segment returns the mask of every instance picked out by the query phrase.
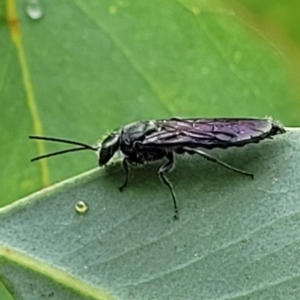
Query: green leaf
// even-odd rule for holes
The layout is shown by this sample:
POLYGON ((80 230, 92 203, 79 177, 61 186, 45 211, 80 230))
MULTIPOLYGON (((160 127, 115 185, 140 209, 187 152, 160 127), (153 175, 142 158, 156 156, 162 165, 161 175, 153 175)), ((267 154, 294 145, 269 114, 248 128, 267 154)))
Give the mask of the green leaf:
MULTIPOLYGON (((28 162, 34 156, 60 149, 58 145, 31 142, 27 138, 29 134, 56 136, 93 143, 111 130, 133 121, 146 119, 165 118, 173 116, 191 117, 244 116, 264 117, 270 115, 288 125, 299 125, 299 91, 290 82, 297 82, 298 62, 293 55, 282 56, 282 47, 275 48, 273 39, 260 30, 264 21, 259 24, 232 12, 232 6, 224 7, 217 1, 190 0, 174 1, 81 1, 37 1, 32 5, 34 1, 6 0, 0 1, 1 37, 0 58, 1 124, 0 147, 1 189, 0 207, 41 188, 87 170, 96 165, 95 158, 84 153, 32 164, 28 162), (291 68, 296 75, 290 80, 291 68)), ((283 45, 294 45, 283 40, 283 45)))
MULTIPOLYGON (((256 21, 262 24, 260 24, 265 33, 275 37, 276 42, 289 42, 284 46, 283 44, 281 47, 284 51, 284 47, 291 54, 293 50, 292 48, 296 46, 299 50, 300 43, 299 22, 298 14, 299 16, 299 2, 296 0, 292 0, 284 2, 279 0, 265 1, 255 1, 243 0, 239 2, 244 4, 255 17, 256 21), (276 30, 273 29, 276 25, 276 30)), ((298 55, 298 62, 299 60, 299 53, 298 55)))
POLYGON ((6 288, 2 283, 1 281, 0 284, 0 292, 1 300, 13 300, 12 296, 9 294, 6 288))
POLYGON ((298 100, 290 85, 285 59, 270 41, 261 38, 253 26, 249 27, 217 1, 128 1, 37 1, 42 14, 40 19, 28 11, 30 1, 25 2, 8 0, 1 4, 3 20, 7 20, 6 26, 1 27, 3 45, 0 49, 2 66, 0 76, 2 107, 0 114, 3 131, 0 137, 0 164, 2 177, 0 187, 2 193, 1 206, 50 184, 80 173, 95 166, 94 156, 83 153, 31 164, 29 160, 34 156, 59 149, 59 145, 30 142, 27 137, 31 134, 63 137, 93 144, 109 131, 134 121, 148 119, 168 118, 174 116, 190 117, 245 116, 262 117, 270 115, 288 125, 297 124, 300 116, 298 100))
POLYGON ((300 187, 298 183, 300 158, 300 131, 295 131, 255 145, 212 152, 224 161, 255 174, 254 180, 195 157, 186 161, 179 156, 177 167, 169 176, 173 183, 178 198, 180 217, 177 221, 173 220, 173 209, 171 197, 167 188, 160 183, 156 173, 159 163, 132 170, 129 185, 122 194, 117 188, 125 179, 119 163, 103 170, 97 169, 36 193, 0 210, 0 277, 16 299, 41 299, 42 294, 57 299, 271 299, 299 299, 300 293, 298 287, 299 277, 300 187), (90 209, 81 215, 74 210, 77 201, 84 201, 90 209))

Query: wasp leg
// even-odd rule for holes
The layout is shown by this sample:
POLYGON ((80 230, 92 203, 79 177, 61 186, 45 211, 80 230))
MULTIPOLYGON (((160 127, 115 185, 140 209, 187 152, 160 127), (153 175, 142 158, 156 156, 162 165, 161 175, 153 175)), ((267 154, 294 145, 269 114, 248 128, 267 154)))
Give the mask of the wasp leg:
POLYGON ((238 169, 227 164, 210 155, 203 151, 189 148, 187 147, 182 147, 182 149, 191 155, 196 154, 197 154, 208 160, 216 163, 228 169, 244 175, 250 176, 253 180, 254 179, 254 175, 245 171, 238 169))
POLYGON ((174 219, 178 219, 178 210, 177 206, 175 193, 173 189, 172 185, 168 179, 165 174, 172 170, 172 169, 174 166, 174 156, 173 152, 166 154, 167 162, 163 165, 161 166, 158 172, 159 177, 164 185, 166 185, 169 189, 171 193, 173 201, 175 215, 174 213, 174 219))
POLYGON ((120 192, 122 192, 125 187, 126 187, 128 183, 129 173, 129 167, 130 161, 126 158, 124 158, 122 162, 125 173, 125 180, 123 184, 119 188, 120 192))

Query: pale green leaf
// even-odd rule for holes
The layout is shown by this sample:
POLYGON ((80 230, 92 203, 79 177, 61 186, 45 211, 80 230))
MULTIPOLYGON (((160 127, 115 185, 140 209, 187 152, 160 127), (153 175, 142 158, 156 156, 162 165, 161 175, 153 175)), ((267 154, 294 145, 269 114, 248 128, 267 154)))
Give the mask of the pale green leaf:
POLYGON ((245 147, 212 152, 226 162, 255 174, 255 180, 230 171, 197 157, 186 160, 178 158, 177 168, 169 176, 173 183, 178 198, 180 219, 176 221, 172 219, 173 211, 172 200, 167 188, 161 184, 157 177, 158 164, 132 170, 129 187, 121 194, 117 188, 125 179, 119 163, 107 169, 98 169, 41 191, 2 209, 0 213, 0 276, 16 299, 41 299, 41 295, 47 295, 53 299, 235 299, 299 299, 300 293, 298 287, 299 277, 300 187, 298 183, 300 158, 300 135, 298 131, 276 137, 276 139, 245 147), (75 210, 76 201, 85 201, 90 208, 86 214, 78 214, 75 210))

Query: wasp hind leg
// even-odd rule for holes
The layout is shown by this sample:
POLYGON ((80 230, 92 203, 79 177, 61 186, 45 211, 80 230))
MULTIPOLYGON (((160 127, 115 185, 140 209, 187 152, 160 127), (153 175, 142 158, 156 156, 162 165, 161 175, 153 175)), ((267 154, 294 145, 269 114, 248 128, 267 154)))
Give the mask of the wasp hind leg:
POLYGON ((167 186, 169 188, 173 201, 175 215, 174 213, 174 219, 178 219, 178 208, 177 206, 175 193, 173 188, 172 185, 168 179, 165 174, 171 171, 174 166, 174 154, 171 152, 166 155, 167 161, 164 165, 161 166, 158 172, 159 177, 163 184, 167 186))
POLYGON ((253 179, 254 179, 254 175, 252 174, 237 168, 231 166, 225 163, 214 157, 203 151, 197 149, 193 149, 186 147, 182 147, 182 151, 183 150, 190 155, 197 154, 201 156, 207 160, 218 164, 228 169, 233 171, 244 175, 249 176, 253 179))

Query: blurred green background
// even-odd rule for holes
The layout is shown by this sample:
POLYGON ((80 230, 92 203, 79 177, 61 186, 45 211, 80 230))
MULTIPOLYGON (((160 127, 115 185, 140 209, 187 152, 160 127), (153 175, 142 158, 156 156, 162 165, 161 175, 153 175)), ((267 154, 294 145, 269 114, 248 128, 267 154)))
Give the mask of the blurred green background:
POLYGON ((1 60, 0 79, 2 108, 0 112, 1 116, 0 156, 1 178, 0 187, 1 193, 0 206, 6 205, 37 190, 96 166, 97 162, 93 153, 79 153, 30 164, 31 158, 40 154, 61 149, 62 145, 37 143, 28 139, 29 134, 53 136, 71 139, 93 144, 111 130, 137 120, 167 118, 174 116, 189 117, 263 117, 270 115, 287 126, 300 126, 300 88, 299 75, 300 55, 299 46, 300 36, 299 25, 300 3, 295 1, 177 1, 47 1, 11 1, 0 2, 1 26, 0 56, 1 60))
POLYGON ((296 26, 297 20, 290 3, 285 5, 273 2, 266 6, 243 3, 232 5, 228 2, 222 6, 216 1, 164 1, 147 3, 118 1, 89 2, 77 1, 71 4, 67 1, 51 2, 19 2, 7 1, 2 5, 1 50, 2 63, 1 82, 2 115, 1 154, 1 205, 5 205, 38 189, 96 166, 96 159, 92 153, 79 153, 35 163, 29 163, 31 158, 44 152, 61 149, 64 145, 37 143, 28 139, 29 134, 39 134, 73 139, 93 144, 109 131, 137 120, 177 116, 188 117, 252 116, 257 117, 272 116, 288 126, 300 124, 298 77, 299 51, 296 26))

